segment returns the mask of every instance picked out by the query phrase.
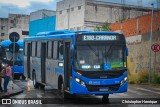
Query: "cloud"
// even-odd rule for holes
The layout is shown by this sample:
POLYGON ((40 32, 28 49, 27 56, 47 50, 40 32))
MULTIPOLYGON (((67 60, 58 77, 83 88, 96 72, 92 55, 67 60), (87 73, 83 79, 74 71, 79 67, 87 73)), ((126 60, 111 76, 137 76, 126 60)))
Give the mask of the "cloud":
MULTIPOLYGON (((56 0, 48 0, 43 0, 43 2, 42 0, 29 0, 32 1, 29 5, 24 7, 15 5, 16 4, 3 4, 2 5, 1 0, 0 1, 0 18, 3 17, 3 18, 7 18, 9 13, 16 14, 28 14, 28 15, 32 12, 42 9, 54 10, 52 11, 56 10, 56 0), (42 1, 41 2, 37 2, 37 1, 42 1), (50 2, 46 2, 46 1, 48 1, 50 2)), ((27 1, 25 0, 18 0, 21 1, 27 1)), ((10 0, 5 0, 8 1, 10 0)), ((11 0, 13 1, 15 0, 11 0)))
POLYGON ((0 0, 0 4, 9 5, 14 5, 20 7, 26 7, 30 6, 32 2, 43 3, 47 3, 47 4, 54 1, 55 0, 0 0))

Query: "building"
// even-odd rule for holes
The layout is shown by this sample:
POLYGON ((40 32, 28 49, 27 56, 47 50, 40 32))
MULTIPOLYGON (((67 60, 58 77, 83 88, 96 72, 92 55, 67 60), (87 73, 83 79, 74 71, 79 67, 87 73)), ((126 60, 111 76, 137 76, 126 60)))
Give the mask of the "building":
POLYGON ((29 36, 33 36, 37 34, 38 32, 51 31, 55 30, 56 22, 56 13, 55 11, 43 9, 44 10, 39 10, 35 12, 32 12, 30 15, 29 31, 29 36))
POLYGON ((12 32, 16 32, 20 34, 21 37, 19 38, 21 39, 25 38, 23 37, 24 35, 21 35, 23 30, 24 31, 26 32, 25 35, 25 37, 27 33, 29 28, 29 15, 17 14, 9 14, 9 17, 7 18, 0 18, 0 41, 4 40, 8 40, 9 38, 9 34, 12 32))
POLYGON ((28 29, 16 28, 12 28, 8 30, 8 32, 9 34, 13 32, 17 32, 20 36, 20 40, 22 40, 29 35, 29 33, 28 29))
POLYGON ((29 15, 19 14, 9 14, 8 23, 8 30, 13 28, 22 29, 28 29, 29 27, 29 17, 30 19, 29 15))
POLYGON ((0 41, 2 41, 8 39, 8 18, 0 18, 0 41))
POLYGON ((139 7, 138 5, 137 7, 135 6, 125 5, 113 3, 99 1, 93 0, 64 0, 57 2, 57 10, 56 15, 57 19, 56 22, 56 29, 59 30, 69 29, 72 30, 79 30, 86 29, 93 30, 98 26, 103 24, 107 21, 109 23, 113 23, 119 21, 123 19, 127 19, 132 18, 146 14, 150 13, 151 11, 151 9, 139 7))
POLYGON ((45 18, 51 16, 55 16, 56 14, 56 12, 51 10, 43 9, 41 10, 40 10, 30 13, 30 21, 32 21, 45 18))

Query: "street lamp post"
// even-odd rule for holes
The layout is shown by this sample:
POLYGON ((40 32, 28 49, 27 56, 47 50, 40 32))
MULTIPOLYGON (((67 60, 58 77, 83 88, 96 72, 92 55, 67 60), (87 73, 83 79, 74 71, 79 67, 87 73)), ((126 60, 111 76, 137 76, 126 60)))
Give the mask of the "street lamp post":
POLYGON ((150 40, 149 51, 150 49, 149 54, 149 66, 148 77, 148 81, 150 84, 151 80, 151 72, 152 58, 152 52, 151 48, 152 42, 152 33, 153 19, 153 14, 154 4, 152 2, 151 6, 152 4, 152 10, 151 23, 150 36, 150 40))

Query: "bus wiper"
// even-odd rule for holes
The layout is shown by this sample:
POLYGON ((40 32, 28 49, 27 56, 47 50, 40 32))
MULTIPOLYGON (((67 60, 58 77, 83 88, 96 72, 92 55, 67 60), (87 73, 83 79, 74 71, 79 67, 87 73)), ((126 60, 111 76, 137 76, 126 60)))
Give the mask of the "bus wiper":
POLYGON ((90 50, 92 50, 92 52, 96 55, 94 56, 98 57, 98 62, 100 62, 99 54, 99 50, 96 54, 96 50, 94 50, 88 43, 88 48, 89 46, 90 50))
POLYGON ((88 46, 91 51, 92 49, 92 51, 96 56, 100 56, 96 54, 96 50, 94 50, 89 44, 88 46))

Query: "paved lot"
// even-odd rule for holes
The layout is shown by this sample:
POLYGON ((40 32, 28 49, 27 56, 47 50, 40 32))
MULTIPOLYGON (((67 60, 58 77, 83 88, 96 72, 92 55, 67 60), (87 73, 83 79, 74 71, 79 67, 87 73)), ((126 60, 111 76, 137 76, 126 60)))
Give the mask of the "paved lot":
MULTIPOLYGON (((33 84, 32 86, 32 81, 26 82, 28 81, 15 81, 16 84, 21 87, 24 91, 24 92, 18 95, 11 97, 12 98, 44 98, 47 100, 52 100, 51 102, 55 103, 54 104, 50 104, 44 105, 48 107, 53 106, 58 107, 56 106, 71 107, 75 107, 84 106, 91 107, 96 106, 100 107, 117 106, 117 105, 121 107, 138 107, 136 106, 145 107, 146 105, 147 104, 122 104, 122 100, 126 100, 126 98, 130 100, 140 100, 148 98, 156 98, 160 99, 160 86, 142 85, 129 85, 128 90, 129 91, 125 93, 113 94, 109 96, 110 100, 110 103, 108 104, 103 104, 101 101, 101 96, 78 96, 78 99, 66 100, 68 101, 62 103, 58 103, 62 100, 58 101, 57 103, 57 98, 59 100, 59 96, 55 90, 48 86, 45 89, 45 91, 40 89, 34 89, 33 84), (30 87, 26 87, 27 84, 30 87), (141 98, 143 99, 138 99, 141 98)), ((146 106, 149 107, 160 107, 160 105, 156 104, 151 104, 146 106)), ((11 105, 14 107, 19 107, 23 105, 21 105, 11 105)), ((33 105, 36 107, 36 106, 40 107, 43 105, 33 105)), ((27 106, 28 105, 24 105, 23 107, 27 106)))

